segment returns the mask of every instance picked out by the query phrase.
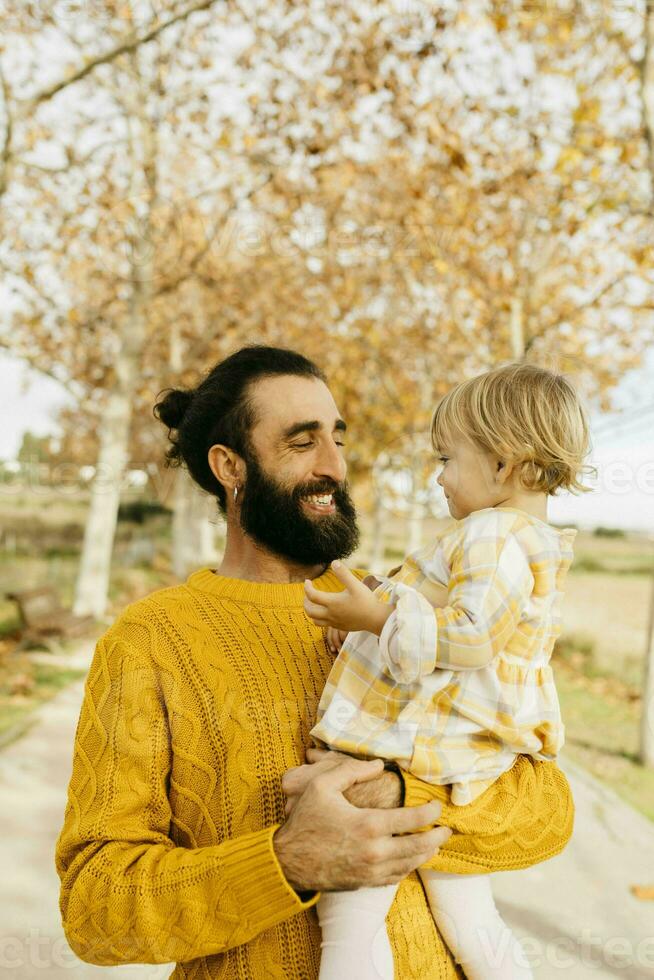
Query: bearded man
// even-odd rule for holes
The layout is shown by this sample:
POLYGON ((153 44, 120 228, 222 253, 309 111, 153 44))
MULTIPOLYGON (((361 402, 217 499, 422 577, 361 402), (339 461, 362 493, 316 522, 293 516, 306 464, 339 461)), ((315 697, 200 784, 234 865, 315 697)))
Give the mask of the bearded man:
POLYGON ((170 432, 169 464, 185 464, 197 485, 216 497, 227 523, 226 548, 219 569, 201 568, 180 585, 162 589, 130 605, 98 641, 88 678, 76 738, 67 809, 56 852, 64 928, 72 949, 84 960, 97 964, 177 962, 173 979, 315 980, 320 963, 320 933, 314 908, 320 892, 402 882, 387 920, 397 978, 454 978, 458 972, 435 927, 415 868, 439 853, 443 870, 474 873, 523 867, 560 852, 571 834, 572 802, 565 778, 555 764, 524 757, 483 796, 484 805, 467 807, 452 830, 438 826, 448 808, 433 800, 433 788, 404 772, 385 770, 381 761, 360 761, 332 753, 306 752, 319 698, 332 663, 323 632, 303 614, 304 580, 331 592, 343 587, 328 563, 351 554, 359 540, 355 513, 345 482, 344 423, 320 370, 300 354, 276 348, 247 347, 218 364, 193 391, 168 390, 154 410, 170 432))

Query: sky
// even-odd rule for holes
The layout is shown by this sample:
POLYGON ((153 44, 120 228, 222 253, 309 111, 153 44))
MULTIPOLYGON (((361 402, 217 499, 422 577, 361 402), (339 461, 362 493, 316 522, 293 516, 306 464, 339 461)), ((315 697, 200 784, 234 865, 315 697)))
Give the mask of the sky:
MULTIPOLYGON (((589 482, 592 492, 578 496, 567 494, 552 498, 549 507, 549 519, 557 524, 572 523, 582 528, 601 526, 647 531, 654 535, 654 342, 645 367, 625 377, 616 391, 614 401, 619 411, 609 414, 596 414, 591 417, 593 452, 590 460, 598 469, 598 480, 589 482)), ((0 417, 4 420, 0 432, 0 459, 10 460, 15 458, 25 430, 41 435, 58 433, 54 418, 54 411, 68 400, 67 394, 57 383, 30 370, 14 358, 0 354, 0 417)))

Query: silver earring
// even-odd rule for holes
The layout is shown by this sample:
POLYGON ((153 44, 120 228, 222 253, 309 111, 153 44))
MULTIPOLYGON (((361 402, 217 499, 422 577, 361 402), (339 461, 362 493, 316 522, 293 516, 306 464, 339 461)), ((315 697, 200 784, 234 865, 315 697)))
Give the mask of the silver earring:
POLYGON ((235 503, 236 503, 238 495, 238 490, 239 490, 238 486, 235 486, 233 492, 233 499, 235 503))

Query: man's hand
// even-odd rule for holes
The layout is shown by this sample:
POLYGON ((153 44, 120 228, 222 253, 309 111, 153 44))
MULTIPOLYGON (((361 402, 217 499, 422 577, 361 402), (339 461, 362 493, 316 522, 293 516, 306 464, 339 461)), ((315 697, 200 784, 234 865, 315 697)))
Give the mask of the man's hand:
MULTIPOLYGON (((310 747, 306 751, 307 764, 291 768, 285 772, 282 778, 282 788, 287 797, 285 812, 287 816, 310 782, 319 774, 327 771, 343 760, 352 759, 349 755, 336 751, 310 747)), ((374 779, 354 784, 342 794, 352 805, 362 808, 391 808, 401 806, 402 797, 401 778, 394 772, 384 770, 374 779)))
POLYGON ((307 615, 317 625, 344 631, 352 631, 367 630, 379 635, 393 608, 390 604, 380 602, 365 585, 356 578, 341 562, 336 561, 331 564, 333 572, 345 587, 341 593, 326 592, 316 589, 309 579, 305 581, 305 593, 304 608, 307 615))
POLYGON ((440 803, 432 802, 416 807, 385 809, 360 809, 348 803, 343 794, 354 785, 375 779, 383 770, 381 759, 367 762, 348 757, 315 763, 313 769, 323 768, 308 783, 293 807, 286 821, 274 834, 273 845, 286 879, 297 891, 318 890, 326 891, 347 890, 396 883, 433 856, 451 835, 450 828, 420 829, 435 822, 440 814, 440 803))

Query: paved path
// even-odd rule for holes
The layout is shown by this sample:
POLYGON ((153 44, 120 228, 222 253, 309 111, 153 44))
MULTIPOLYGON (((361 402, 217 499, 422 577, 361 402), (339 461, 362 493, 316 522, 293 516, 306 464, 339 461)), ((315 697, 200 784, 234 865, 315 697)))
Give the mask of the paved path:
MULTIPOLYGON (((632 980, 654 979, 654 902, 640 902, 629 893, 629 884, 654 884, 654 826, 577 767, 564 761, 576 801, 577 817, 574 838, 562 856, 526 871, 495 875, 495 892, 501 909, 524 943, 537 980, 604 980, 615 977, 632 980)), ((76 682, 41 709, 38 722, 22 738, 0 751, 0 870, 0 980, 113 980, 161 980, 171 974, 171 966, 94 967, 77 960, 66 945, 60 923, 57 903, 59 882, 53 864, 54 843, 62 823, 75 729, 84 685, 76 682)), ((85 645, 74 658, 82 665, 88 664, 93 645, 85 645)))

